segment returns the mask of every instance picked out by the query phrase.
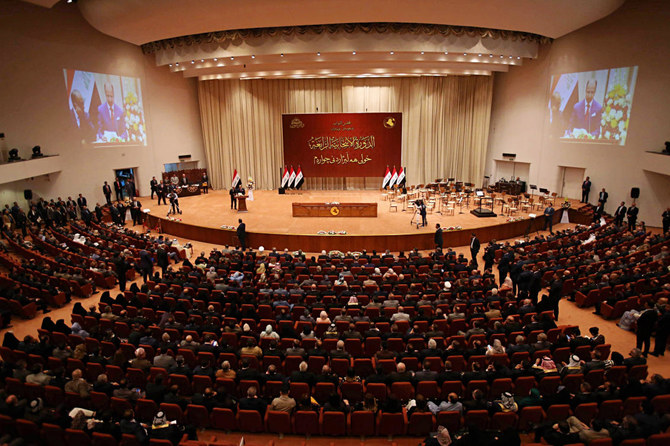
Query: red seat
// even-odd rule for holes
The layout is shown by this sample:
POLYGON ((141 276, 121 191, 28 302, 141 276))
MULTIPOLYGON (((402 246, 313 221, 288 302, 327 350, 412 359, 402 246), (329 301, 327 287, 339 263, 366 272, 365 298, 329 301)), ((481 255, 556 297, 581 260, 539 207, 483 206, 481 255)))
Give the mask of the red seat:
POLYGON ((375 435, 375 414, 369 411, 356 411, 350 414, 348 422, 348 431, 349 435, 363 437, 375 435))
POLYGON ((210 424, 209 419, 209 414, 207 408, 201 405, 188 404, 186 412, 186 420, 187 424, 195 426, 195 427, 204 429, 209 427, 210 424))
POLYGON ((47 423, 43 423, 41 428, 41 432, 42 440, 48 446, 66 446, 66 443, 63 430, 60 426, 47 423))
POLYGON ((627 439, 629 440, 625 440, 620 443, 619 442, 619 446, 645 446, 646 444, 646 440, 644 439, 627 439))
POLYGON ((412 413, 409 418, 407 429, 407 434, 415 436, 421 436, 425 437, 431 432, 435 431, 435 424, 436 420, 432 413, 428 412, 423 413, 412 413))
POLYGON ((449 393, 455 393, 460 397, 464 396, 464 389, 463 385, 461 381, 445 381, 442 385, 441 393, 443 399, 446 399, 449 393))
POLYGON ((391 386, 390 392, 396 395, 397 398, 404 402, 406 402, 414 398, 415 393, 413 384, 409 382, 393 382, 391 386))
POLYGON ((153 400, 145 399, 138 399, 135 405, 135 415, 139 421, 147 423, 151 423, 158 410, 157 404, 153 400))
POLYGON ((119 446, 143 446, 134 434, 122 434, 122 437, 119 446))
POLYGON ((451 433, 459 431, 461 427, 461 421, 462 417, 460 412, 456 411, 442 411, 437 414, 436 419, 436 423, 438 426, 442 426, 446 427, 449 431, 451 433))
POLYGON ((180 406, 176 404, 166 403, 160 403, 160 410, 165 414, 167 421, 177 421, 178 424, 182 424, 184 419, 184 415, 182 410, 180 406))
POLYGON ((112 435, 98 432, 92 432, 92 446, 118 446, 116 439, 112 435))
POLYGON ((426 399, 430 400, 437 399, 440 394, 440 389, 436 381, 422 381, 417 383, 416 392, 417 395, 423 395, 426 399))
POLYGON ((351 366, 351 362, 349 359, 341 358, 331 358, 330 365, 333 372, 339 376, 343 377, 346 376, 348 371, 351 366))
POLYGON ((322 435, 337 436, 342 436, 346 435, 346 418, 344 412, 323 412, 320 419, 321 431, 322 435))
POLYGON ((605 420, 617 420, 621 419, 623 410, 623 401, 616 399, 618 400, 607 400, 602 402, 599 407, 598 419, 605 420))
POLYGON ((556 405, 552 405, 547 408, 546 417, 546 421, 559 421, 567 419, 571 414, 570 405, 557 404, 556 405))
POLYGON ((532 430, 535 426, 540 424, 545 418, 545 414, 541 406, 529 406, 521 409, 519 417, 518 426, 519 430, 524 431, 528 431, 532 430))
POLYGON ((250 432, 264 432, 264 424, 261 415, 258 411, 254 410, 239 410, 237 416, 237 422, 238 426, 241 431, 250 432))
POLYGON ((548 395, 552 395, 556 393, 558 388, 561 383, 561 378, 557 376, 545 376, 540 380, 539 387, 540 393, 544 396, 548 395))
POLYGON ((40 438, 40 430, 37 424, 31 421, 19 418, 15 420, 15 425, 18 436, 22 438, 26 443, 31 444, 39 444, 41 439, 40 438))
POLYGON ((467 383, 466 395, 472 395, 473 391, 478 389, 482 391, 486 396, 487 394, 488 388, 488 384, 486 380, 472 380, 467 383))
POLYGON ((304 394, 310 394, 310 389, 309 384, 300 382, 291 382, 290 385, 289 394, 292 398, 297 399, 301 398, 304 394))
POLYGON ((110 398, 110 409, 116 414, 120 416, 127 410, 132 410, 133 407, 129 401, 125 399, 114 397, 110 398))
POLYGON ((377 422, 377 434, 386 436, 401 435, 405 434, 407 426, 407 420, 404 408, 402 413, 386 413, 382 412, 378 415, 377 422))
POLYGON ((466 426, 476 426, 482 429, 487 429, 489 424, 489 416, 488 411, 484 410, 469 410, 465 415, 465 422, 466 426))
POLYGON ((65 429, 64 435, 65 441, 69 446, 91 446, 91 440, 89 436, 83 431, 78 429, 71 429, 67 428, 69 429, 65 429))
POLYGON ((374 373, 374 367, 371 358, 355 358, 353 366, 356 374, 361 377, 364 378, 374 373))
POLYGON ((320 431, 319 415, 313 411, 296 411, 292 420, 293 428, 293 432, 298 435, 318 435, 320 431))
POLYGON ((633 365, 628 372, 628 380, 642 380, 646 379, 648 372, 648 365, 633 365))
POLYGON ((670 433, 666 433, 662 434, 658 434, 652 435, 647 439, 647 446, 667 446, 670 442, 670 433))
POLYGON ((598 403, 584 403, 576 406, 574 413, 577 418, 584 423, 588 425, 597 416, 598 410, 598 403))
POLYGON ((176 385, 179 389, 179 393, 183 395, 191 395, 192 393, 191 388, 190 381, 187 376, 178 374, 170 374, 168 382, 170 386, 176 385))
POLYGON ((214 408, 210 414, 210 423, 212 428, 222 430, 228 432, 236 429, 237 425, 235 415, 231 409, 223 408, 214 408))
POLYGON ((518 415, 513 412, 498 412, 493 415, 491 419, 490 427, 493 429, 503 431, 508 428, 517 426, 518 420, 518 415))
POLYGON ((642 411, 642 404, 647 398, 642 396, 640 397, 630 397, 625 400, 623 410, 622 416, 629 415, 634 415, 642 411))
MULTIPOLYGON (((343 382, 340 386, 340 391, 343 399, 347 399, 352 404, 363 400, 363 395, 364 395, 362 383, 358 382, 343 382)), ((384 384, 384 390, 386 387, 384 384)))
POLYGON ((651 401, 655 411, 661 416, 665 414, 670 413, 670 395, 659 395, 654 397, 651 401))
MULTIPOLYGON (((336 393, 336 389, 335 385, 331 382, 317 382, 314 388, 313 396, 319 404, 324 404, 332 393, 336 393)), ((345 384, 361 384, 359 383, 342 383, 345 384)), ((348 399, 347 397, 343 396, 343 398, 348 399)), ((348 401, 351 403, 352 399, 348 401)), ((352 400, 354 401, 360 401, 358 400, 352 400)), ((361 388, 362 391, 362 385, 361 388)))
POLYGON ((508 392, 513 393, 514 385, 511 378, 500 378, 494 380, 491 385, 489 397, 493 399, 497 398, 504 392, 508 392))
POLYGON ((267 432, 275 433, 280 434, 289 434, 292 432, 291 427, 291 417, 289 413, 284 411, 268 410, 265 416, 265 428, 267 432))

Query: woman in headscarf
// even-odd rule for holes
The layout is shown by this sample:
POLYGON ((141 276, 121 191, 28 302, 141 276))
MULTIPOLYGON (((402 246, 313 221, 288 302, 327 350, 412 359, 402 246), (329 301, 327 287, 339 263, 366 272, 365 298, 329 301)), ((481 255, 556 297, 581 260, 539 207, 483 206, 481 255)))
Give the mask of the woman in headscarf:
POLYGON ((72 334, 80 336, 82 339, 86 339, 89 335, 89 334, 86 330, 82 329, 79 323, 75 322, 72 326, 71 330, 72 334))
POLYGON ((55 327, 53 331, 59 332, 64 334, 67 335, 71 334, 71 329, 65 324, 64 319, 59 319, 56 323, 55 327))
POLYGON ((88 315, 88 313, 84 308, 81 303, 82 302, 76 302, 73 307, 72 312, 72 314, 76 314, 81 316, 84 317, 88 315))
POLYGON ((20 342, 13 333, 14 332, 9 331, 7 332, 6 332, 4 337, 2 346, 13 350, 17 348, 18 347, 20 342))
POLYGON ((539 389, 534 387, 530 391, 529 395, 525 397, 520 399, 518 403, 520 409, 525 407, 536 406, 541 406, 543 401, 539 389))
POLYGON ((264 332, 262 333, 262 337, 273 338, 271 339, 279 340, 280 337, 278 333, 274 331, 271 324, 267 324, 267 325, 264 332))
POLYGON ((330 324, 331 322, 331 321, 326 311, 321 311, 319 317, 316 322, 319 323, 326 323, 330 324))
POLYGON ((504 347, 499 339, 494 339, 493 343, 488 345, 487 348, 486 352, 486 356, 489 356, 497 354, 504 354, 505 352, 505 347, 504 347))
POLYGON ((42 321, 41 328, 42 329, 51 332, 55 331, 56 327, 56 324, 52 321, 51 317, 44 317, 42 321))

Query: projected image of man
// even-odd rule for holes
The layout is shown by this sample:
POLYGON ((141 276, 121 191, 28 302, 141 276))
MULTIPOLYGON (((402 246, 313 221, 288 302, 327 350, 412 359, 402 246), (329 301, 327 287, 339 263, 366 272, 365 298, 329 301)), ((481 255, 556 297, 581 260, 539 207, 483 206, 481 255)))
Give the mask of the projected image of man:
POLYGON ((602 105, 597 102, 594 98, 597 87, 597 80, 592 79, 587 81, 585 91, 585 98, 575 104, 571 115, 570 126, 571 130, 578 129, 583 129, 596 138, 600 136, 600 132, 602 105))
POLYGON ((95 134, 95 129, 89 115, 85 110, 84 98, 79 90, 73 89, 70 96, 72 105, 71 114, 71 121, 78 134, 78 138, 86 141, 93 139, 93 135, 95 134))
POLYGON ((110 139, 116 137, 125 141, 128 135, 125 123, 125 118, 123 109, 114 102, 114 86, 110 83, 105 83, 104 88, 106 102, 102 104, 98 107, 98 132, 97 136, 100 141, 105 141, 110 142, 110 139))

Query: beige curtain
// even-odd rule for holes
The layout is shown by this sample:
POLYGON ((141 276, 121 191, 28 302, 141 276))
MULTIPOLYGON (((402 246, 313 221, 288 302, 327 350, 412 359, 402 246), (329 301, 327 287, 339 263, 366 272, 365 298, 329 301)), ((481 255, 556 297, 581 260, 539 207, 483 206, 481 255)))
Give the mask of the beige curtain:
MULTIPOLYGON (((230 188, 234 168, 238 170, 244 185, 251 176, 259 189, 273 189, 278 187, 283 159, 281 117, 282 113, 357 112, 403 112, 402 161, 407 170, 407 184, 427 183, 439 178, 452 177, 478 185, 482 183, 488 139, 493 81, 491 76, 450 76, 442 77, 348 79, 253 80, 215 80, 199 82, 199 105, 209 173, 214 188, 230 188)), ((377 188, 381 185, 381 171, 379 178, 306 178, 305 187, 310 189, 377 188)))

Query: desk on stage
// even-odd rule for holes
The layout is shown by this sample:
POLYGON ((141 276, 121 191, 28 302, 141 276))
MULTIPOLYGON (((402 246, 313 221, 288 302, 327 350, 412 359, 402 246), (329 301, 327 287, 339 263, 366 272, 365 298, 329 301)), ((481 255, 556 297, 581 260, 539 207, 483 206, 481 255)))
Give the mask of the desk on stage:
POLYGON ((194 185, 183 186, 175 188, 175 193, 180 197, 186 197, 200 195, 201 193, 201 186, 198 184, 192 184, 194 185))
POLYGON ((377 217, 377 203, 292 203, 292 217, 377 217))

